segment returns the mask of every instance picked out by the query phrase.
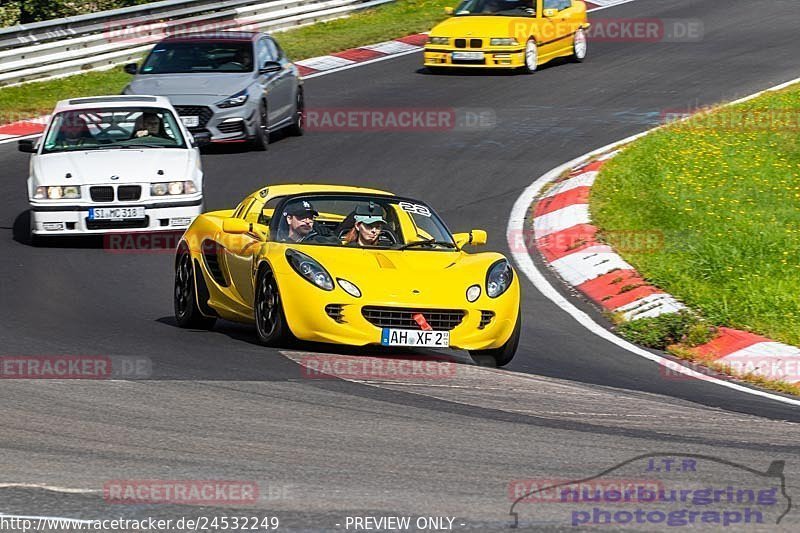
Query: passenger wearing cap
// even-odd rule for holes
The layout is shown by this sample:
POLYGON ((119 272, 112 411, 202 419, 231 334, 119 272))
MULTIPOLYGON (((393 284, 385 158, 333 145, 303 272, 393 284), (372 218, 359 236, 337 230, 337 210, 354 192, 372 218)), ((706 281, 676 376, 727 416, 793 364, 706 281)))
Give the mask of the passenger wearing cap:
POLYGON ((321 233, 318 227, 314 224, 314 218, 319 214, 308 201, 301 201, 289 205, 284 212, 289 229, 288 234, 288 240, 298 243, 308 242, 327 243, 338 243, 336 239, 329 235, 321 233))
POLYGON ((380 207, 372 203, 368 206, 357 206, 354 217, 355 223, 353 227, 344 237, 345 244, 349 246, 374 246, 378 245, 379 238, 387 223, 382 215, 380 207))

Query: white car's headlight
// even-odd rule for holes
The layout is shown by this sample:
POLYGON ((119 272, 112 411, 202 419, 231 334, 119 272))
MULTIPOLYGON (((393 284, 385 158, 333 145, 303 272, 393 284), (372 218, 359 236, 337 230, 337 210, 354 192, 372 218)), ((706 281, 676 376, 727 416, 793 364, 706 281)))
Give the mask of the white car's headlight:
POLYGON ((514 38, 490 38, 490 46, 512 46, 517 45, 520 43, 514 38))
POLYGON ((449 43, 449 37, 429 37, 428 39, 428 43, 430 44, 437 45, 448 45, 449 43))
POLYGON ((513 271, 507 260, 503 259, 493 264, 488 271, 486 279, 486 289, 487 295, 491 298, 496 298, 505 292, 511 285, 513 278, 513 271))
POLYGON ((249 96, 246 90, 243 90, 217 103, 216 106, 222 108, 226 108, 237 107, 243 105, 248 100, 249 96))
POLYGON ((80 187, 71 185, 67 186, 38 186, 35 191, 34 195, 34 199, 80 199, 81 197, 80 187))
POLYGON ((309 256, 295 250, 289 249, 285 251, 287 259, 292 268, 306 280, 324 290, 328 291, 332 291, 334 287, 333 281, 330 275, 321 264, 309 256))
POLYGON ((198 191, 193 181, 173 181, 171 182, 160 182, 151 184, 151 196, 179 195, 184 194, 192 194, 198 191))

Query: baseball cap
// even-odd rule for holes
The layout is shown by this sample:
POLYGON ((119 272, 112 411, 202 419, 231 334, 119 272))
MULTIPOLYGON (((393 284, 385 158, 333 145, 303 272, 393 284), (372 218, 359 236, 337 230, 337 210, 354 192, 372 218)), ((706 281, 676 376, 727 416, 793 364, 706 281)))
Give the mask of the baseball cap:
POLYGON ((372 202, 370 202, 368 206, 357 206, 354 216, 354 221, 370 225, 379 222, 387 224, 386 220, 382 217, 382 209, 377 205, 372 202))
POLYGON ((295 202, 287 207, 284 212, 284 216, 289 216, 289 215, 300 218, 308 217, 312 218, 320 214, 315 210, 310 202, 304 200, 301 202, 295 202))

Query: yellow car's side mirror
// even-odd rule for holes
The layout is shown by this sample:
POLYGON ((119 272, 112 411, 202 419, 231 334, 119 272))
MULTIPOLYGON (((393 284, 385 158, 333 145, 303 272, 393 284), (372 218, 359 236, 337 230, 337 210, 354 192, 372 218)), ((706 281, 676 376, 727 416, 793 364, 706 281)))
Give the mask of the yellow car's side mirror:
POLYGON ((227 218, 223 220, 223 226, 222 228, 225 233, 234 234, 241 234, 249 232, 251 228, 251 224, 243 219, 235 218, 227 218))
POLYGON ((454 8, 452 7, 446 7, 445 6, 444 11, 447 15, 452 15, 454 12, 454 8))
POLYGON ((251 223, 245 220, 237 218, 227 218, 223 220, 223 232, 230 234, 243 234, 247 233, 252 235, 255 237, 259 237, 263 240, 267 240, 269 233, 269 227, 258 223, 251 223))
POLYGON ((558 12, 558 10, 554 8, 543 9, 543 15, 545 18, 549 18, 557 16, 558 12))
POLYGON ((458 233, 453 235, 455 241, 458 247, 461 248, 467 245, 484 245, 487 241, 487 232, 483 230, 474 229, 467 233, 458 233))

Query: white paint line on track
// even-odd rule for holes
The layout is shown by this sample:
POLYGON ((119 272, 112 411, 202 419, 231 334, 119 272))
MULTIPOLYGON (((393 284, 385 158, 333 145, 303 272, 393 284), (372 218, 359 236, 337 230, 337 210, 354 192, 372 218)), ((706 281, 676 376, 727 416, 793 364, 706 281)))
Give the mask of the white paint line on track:
POLYGON ((19 483, 0 483, 0 489, 15 488, 28 488, 41 489, 53 492, 76 494, 87 494, 100 493, 103 491, 99 489, 83 489, 53 486, 45 484, 19 483))
MULTIPOLYGON (((631 353, 665 367, 671 372, 675 372, 737 391, 794 406, 800 406, 800 400, 786 397, 760 390, 755 389, 700 373, 672 360, 645 350, 615 335, 578 308, 556 290, 537 267, 527 251, 520 251, 513 245, 515 236, 523 231, 528 210, 544 186, 555 180, 565 172, 577 166, 590 157, 603 154, 642 137, 663 127, 659 126, 650 130, 624 139, 597 149, 565 163, 541 176, 525 189, 513 206, 507 229, 507 238, 512 255, 520 270, 524 273, 539 292, 558 306, 589 331, 631 353)), ((727 104, 731 105, 754 98, 765 93, 782 89, 800 82, 800 77, 727 104)))

